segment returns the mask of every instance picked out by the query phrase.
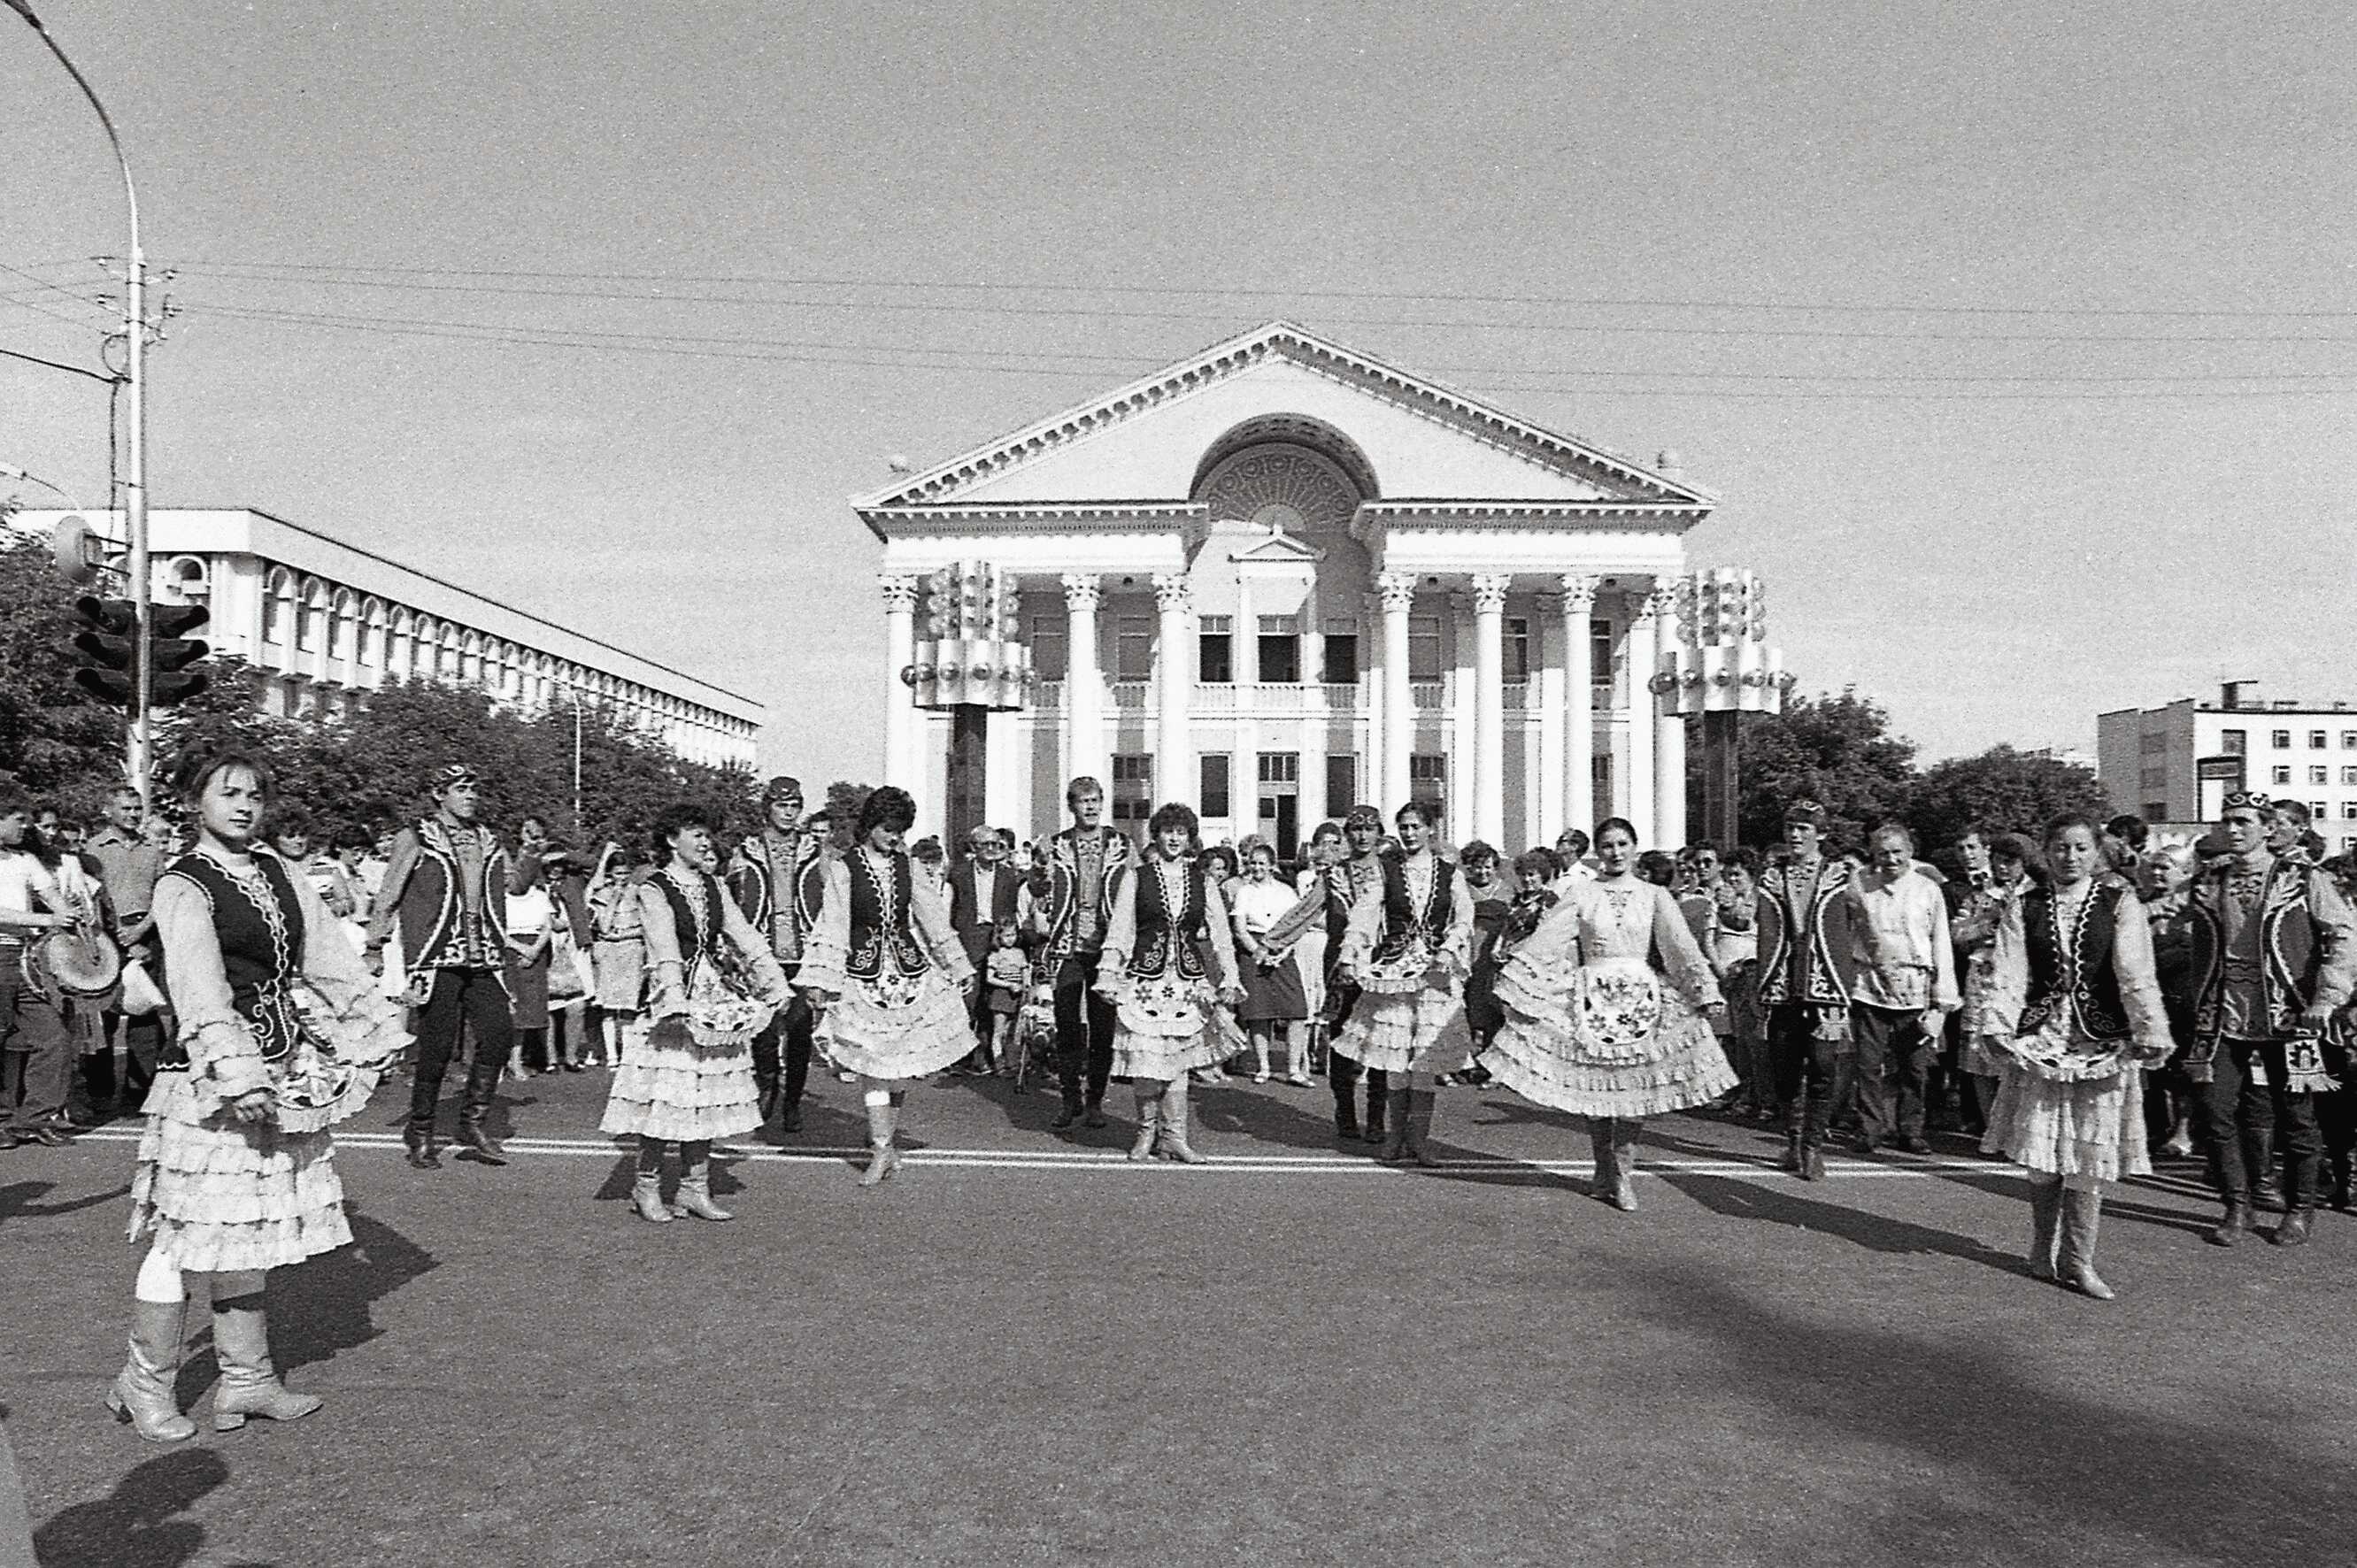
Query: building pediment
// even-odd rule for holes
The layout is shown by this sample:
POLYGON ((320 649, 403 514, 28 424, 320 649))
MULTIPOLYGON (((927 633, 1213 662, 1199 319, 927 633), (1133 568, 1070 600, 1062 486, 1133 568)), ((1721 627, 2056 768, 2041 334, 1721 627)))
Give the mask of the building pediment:
POLYGON ((1273 532, 1256 539, 1242 540, 1229 547, 1228 558, 1240 565, 1287 567, 1312 567, 1325 557, 1326 552, 1287 533, 1273 532))
POLYGON ((1285 323, 1274 322, 854 501, 854 506, 880 536, 915 510, 949 506, 973 509, 1184 504, 1212 461, 1235 449, 1239 436, 1323 445, 1372 498, 1428 497, 1496 503, 1626 503, 1708 509, 1712 498, 1681 482, 1285 323))

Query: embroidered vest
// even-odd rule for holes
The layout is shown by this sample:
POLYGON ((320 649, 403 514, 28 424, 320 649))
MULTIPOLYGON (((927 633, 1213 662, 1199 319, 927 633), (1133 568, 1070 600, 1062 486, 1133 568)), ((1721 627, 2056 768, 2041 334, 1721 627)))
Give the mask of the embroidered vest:
MULTIPOLYGON (((268 892, 263 897, 206 854, 191 853, 178 857, 164 874, 188 881, 203 893, 210 910, 233 1008, 250 1028, 266 1063, 280 1063, 295 1044, 300 1026, 287 987, 299 973, 306 933, 302 909, 287 870, 274 854, 258 851, 253 857, 268 892)), ((187 1069, 191 1060, 177 1038, 158 1049, 158 1069, 187 1069)))
POLYGON ((414 824, 421 855, 399 898, 399 923, 407 967, 412 970, 465 967, 500 967, 506 948, 503 908, 507 882, 507 857, 489 831, 477 825, 457 831, 479 837, 483 882, 479 898, 482 925, 482 950, 469 954, 465 941, 462 892, 463 866, 448 843, 447 831, 434 818, 414 824))
POLYGON ((668 868, 655 877, 663 893, 673 920, 680 951, 684 966, 713 962, 722 949, 720 890, 714 878, 706 874, 695 873, 696 884, 693 889, 683 886, 668 868))
POLYGON ((1429 896, 1423 909, 1414 908, 1405 874, 1405 859, 1386 855, 1380 861, 1384 890, 1384 931, 1372 954, 1374 961, 1384 962, 1399 958, 1414 938, 1421 936, 1428 945, 1436 947, 1451 922, 1455 863, 1437 855, 1434 857, 1435 871, 1429 896))
POLYGON ((1132 874, 1138 879, 1135 904, 1136 939, 1129 967, 1130 973, 1142 978, 1159 978, 1175 960, 1179 976, 1196 982, 1206 976, 1200 942, 1209 939, 1204 870, 1200 859, 1189 859, 1183 865, 1184 908, 1173 912, 1167 903, 1163 877, 1151 855, 1132 874))
POLYGON ((2050 888, 2035 886, 2022 897, 2022 910, 2029 972, 2028 997, 2018 1032, 2026 1036, 2040 1029, 2058 1008, 2068 1008, 2074 1030, 2089 1038, 2106 1041, 2126 1038, 2131 1031, 2113 961, 2118 907, 2124 889, 2108 884, 2093 888, 2083 900, 2071 930, 2062 929, 2060 910, 2050 888))
POLYGON ((812 834, 798 835, 790 866, 775 863, 768 833, 754 833, 743 841, 727 873, 727 888, 750 924, 770 940, 772 953, 787 965, 797 964, 817 912, 812 889, 805 885, 814 880, 822 889, 823 877, 810 875, 822 863, 821 846, 812 834))
POLYGON ((929 971, 931 962, 913 935, 911 924, 912 865, 907 854, 891 855, 889 886, 877 879, 869 854, 856 849, 845 857, 850 879, 850 929, 845 971, 851 978, 871 981, 881 977, 888 951, 899 973, 913 976, 929 971))
MULTIPOLYGON (((2278 856, 2267 875, 2259 899, 2248 918, 2259 924, 2262 998, 2268 1027, 2276 1038, 2298 1035, 2299 1015, 2314 994, 2324 955, 2309 906, 2310 865, 2278 856)), ((2186 905, 2197 1036, 2214 1036, 2222 1028, 2221 1002, 2225 984, 2226 934, 2222 912, 2227 898, 2231 866, 2205 873, 2186 905)))

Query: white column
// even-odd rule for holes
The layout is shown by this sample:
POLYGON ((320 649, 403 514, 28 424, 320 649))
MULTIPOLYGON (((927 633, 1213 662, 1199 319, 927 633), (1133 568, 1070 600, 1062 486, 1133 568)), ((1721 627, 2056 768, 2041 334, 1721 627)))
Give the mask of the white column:
POLYGON ((1623 637, 1625 682, 1615 687, 1625 725, 1626 782, 1615 788, 1620 812, 1635 826, 1640 849, 1662 847, 1656 835, 1654 776, 1655 745, 1652 696, 1648 688, 1654 636, 1652 600, 1632 598, 1630 602, 1632 618, 1623 637))
MULTIPOLYGON (((1655 834, 1660 848, 1674 851, 1685 843, 1685 766, 1684 719, 1663 710, 1670 705, 1660 697, 1652 697, 1647 711, 1653 714, 1655 803, 1655 834)), ((1659 672, 1678 646, 1676 596, 1673 586, 1658 587, 1653 596, 1654 639, 1652 645, 1652 671, 1659 672)))
POLYGON ((1097 614, 1101 589, 1095 575, 1068 574, 1061 578, 1069 617, 1065 690, 1067 782, 1082 776, 1093 778, 1103 785, 1110 800, 1111 788, 1102 715, 1104 689, 1098 663, 1097 614))
POLYGON ((918 785, 918 715, 913 704, 913 693, 903 675, 914 660, 913 615, 918 591, 918 579, 912 575, 885 574, 879 577, 887 622, 888 696, 886 730, 885 782, 920 796, 918 785))
POLYGON ((1444 795, 1445 839, 1460 846, 1475 835, 1473 809, 1476 793, 1476 715, 1474 695, 1476 682, 1472 601, 1468 592, 1449 593, 1451 667, 1446 694, 1449 711, 1444 795))
POLYGON ((1027 783, 1025 739, 1030 715, 1021 711, 1003 710, 989 714, 985 752, 984 820, 989 825, 1005 828, 1017 833, 1018 840, 1028 835, 1023 786, 1027 783))
POLYGON ((1531 801, 1530 843, 1552 845, 1565 827, 1567 799, 1566 732, 1566 648, 1561 599, 1555 594, 1542 595, 1533 629, 1542 645, 1534 694, 1538 716, 1538 758, 1534 786, 1528 791, 1531 801))
POLYGON ((1409 617, 1415 595, 1416 580, 1412 573, 1383 572, 1375 579, 1382 607, 1383 659, 1381 711, 1382 762, 1378 794, 1372 803, 1388 816, 1409 798, 1409 759, 1413 747, 1414 715, 1408 668, 1409 617))
POLYGON ((1504 574, 1484 574, 1472 577, 1474 653, 1474 768, 1470 822, 1473 834, 1499 849, 1504 845, 1504 753, 1502 614, 1512 578, 1504 574))
POLYGON ((1187 801, 1200 806, 1189 722, 1189 707, 1195 683, 1195 623, 1189 597, 1189 580, 1183 573, 1157 573, 1152 579, 1159 618, 1157 660, 1158 707, 1155 793, 1157 801, 1187 801))
POLYGON ((1592 834, 1598 813, 1593 792, 1594 721, 1593 717, 1592 612, 1598 580, 1590 575, 1566 575, 1559 578, 1564 650, 1564 700, 1566 767, 1562 779, 1564 825, 1592 834))

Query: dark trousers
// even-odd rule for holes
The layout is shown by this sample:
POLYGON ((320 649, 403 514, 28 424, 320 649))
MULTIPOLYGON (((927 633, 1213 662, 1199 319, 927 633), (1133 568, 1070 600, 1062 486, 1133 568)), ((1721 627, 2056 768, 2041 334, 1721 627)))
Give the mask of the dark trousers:
POLYGON ((1101 1103, 1110 1079, 1115 1023, 1115 1007, 1093 990, 1102 954, 1069 956, 1058 965, 1053 986, 1058 1069, 1064 1101, 1074 1106, 1101 1103))
POLYGON ((2287 1206, 2294 1209, 2315 1208, 2319 1198, 2323 1139, 2318 1118, 2316 1094, 2287 1092, 2284 1044, 2221 1038, 2212 1058, 2212 1077, 2203 1096, 2213 1143, 2213 1164, 2221 1194, 2229 1202, 2247 1202, 2251 1188, 2270 1175, 2277 1149, 2285 1157, 2287 1206), (2262 1086, 2251 1070, 2254 1057, 2264 1063, 2267 1082, 2262 1086))
POLYGON ((1843 1042, 1814 1037, 1815 1008, 1803 1004, 1781 1004, 1768 1009, 1768 1040, 1770 1069, 1777 1099, 1790 1130, 1811 1147, 1822 1143, 1845 1081, 1840 1061, 1843 1042))
POLYGON ((433 1128, 444 1078, 457 1050, 462 1018, 473 1036, 475 1056, 468 1077, 461 1115, 462 1125, 478 1125, 487 1113, 513 1043, 511 1003, 499 971, 490 969, 451 969, 436 971, 432 991, 417 1016, 417 1067, 413 1085, 409 1126, 423 1133, 433 1128))
MULTIPOLYGON (((119 1091, 123 1101, 135 1109, 141 1104, 155 1077, 158 1054, 167 1036, 164 1014, 128 1015, 110 1010, 104 1016, 102 1025, 111 1039, 117 1019, 122 1021, 125 1061, 120 1078, 119 1091)), ((112 1058, 105 1058, 109 1074, 113 1071, 112 1058)))
POLYGON ((1897 1094, 1896 1137, 1921 1140, 1925 1130, 1927 1073, 1935 1042, 1920 1028, 1920 1010, 1900 1010, 1853 1003, 1850 1016, 1862 1141, 1875 1145, 1890 1141, 1894 1134, 1891 1101, 1894 1087, 1897 1094))
MULTIPOLYGON (((23 984, 16 972, 0 976, 0 1115, 15 1129, 27 1130, 62 1119, 78 1059, 78 1047, 55 1004, 44 993, 23 984)), ((9 969, 22 961, 19 954, 9 954, 9 969)))
MULTIPOLYGON (((2333 1183, 2347 1186, 2352 1176, 2352 1155, 2357 1155, 2357 1089, 2346 1088, 2313 1097, 2326 1159, 2333 1183)), ((2345 1085, 2349 1080, 2345 1066, 2338 1075, 2345 1085)))
POLYGON ((765 1106, 773 1091, 783 1108, 797 1106, 804 1096, 813 1044, 814 1016, 809 1004, 799 992, 754 1038, 751 1046, 754 1077, 765 1106))

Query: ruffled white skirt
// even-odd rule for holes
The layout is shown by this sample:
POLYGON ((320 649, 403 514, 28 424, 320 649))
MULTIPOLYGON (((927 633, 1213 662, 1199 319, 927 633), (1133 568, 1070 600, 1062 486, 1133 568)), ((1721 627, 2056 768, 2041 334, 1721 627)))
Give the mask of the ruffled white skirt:
POLYGON ((2031 1061, 1996 1052, 2000 1085, 1990 1109, 1981 1148, 2038 1173, 2061 1176, 2068 1188, 2100 1191, 2104 1184, 2151 1172, 2143 1113, 2143 1070, 2110 1051, 2072 1052, 2066 1022, 2059 1011, 2046 1029, 2024 1043, 2038 1059, 2031 1061))
POLYGON ((702 1038, 683 1016, 671 1016, 633 1033, 621 1064, 615 1070, 599 1131, 610 1134, 630 1134, 663 1141, 708 1142, 757 1130, 762 1124, 748 1036, 729 1035, 702 1038))
POLYGON ((823 1011, 814 1031, 815 1045, 839 1068, 875 1079, 915 1079, 945 1069, 974 1049, 975 1040, 964 999, 958 988, 936 967, 913 979, 893 973, 877 981, 850 980, 842 996, 823 1011))
POLYGON ((1495 1080, 1538 1104, 1586 1117, 1640 1118, 1704 1105, 1737 1087, 1738 1079, 1710 1025, 1641 960, 1607 960, 1572 971, 1566 986, 1543 969, 1511 953, 1501 969, 1495 990, 1506 1020, 1481 1058, 1495 1080))
POLYGON ((1333 1037, 1329 1049, 1371 1069, 1390 1073, 1411 1072, 1446 1073, 1461 1070, 1471 1059, 1472 1040, 1460 993, 1454 988, 1436 988, 1417 981, 1411 989, 1377 989, 1382 980, 1371 976, 1347 1023, 1333 1037))
POLYGON ((352 1238, 343 1210, 343 1190, 333 1163, 333 1135, 326 1131, 289 1132, 271 1123, 251 1125, 230 1121, 225 1112, 199 1121, 188 1071, 160 1072, 145 1103, 146 1118, 133 1180, 128 1239, 135 1243, 150 1240, 164 1258, 183 1270, 215 1272, 262 1271, 291 1264, 348 1244, 352 1238))

